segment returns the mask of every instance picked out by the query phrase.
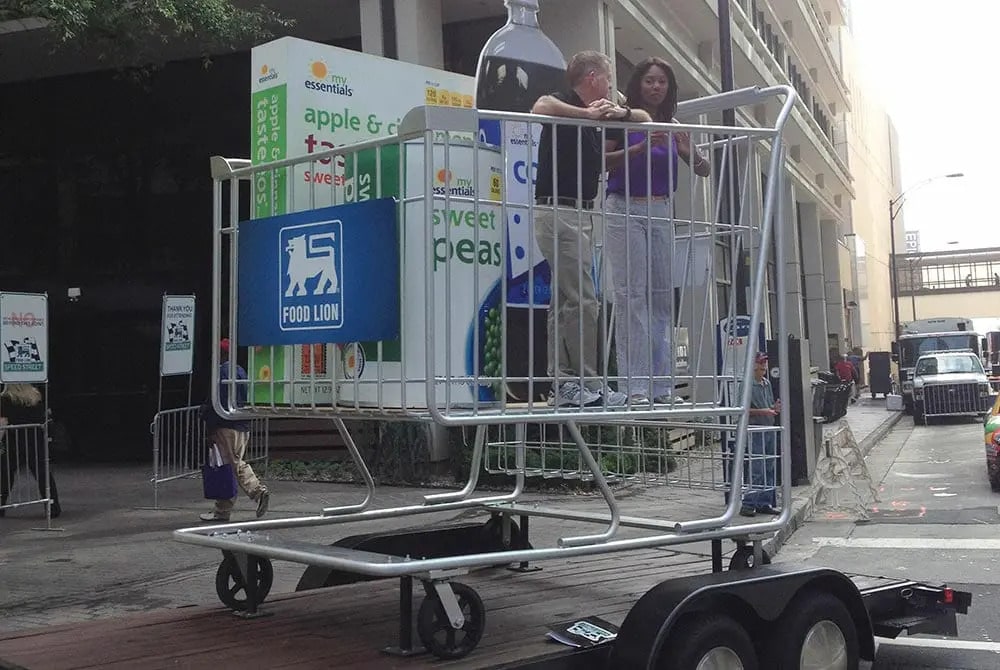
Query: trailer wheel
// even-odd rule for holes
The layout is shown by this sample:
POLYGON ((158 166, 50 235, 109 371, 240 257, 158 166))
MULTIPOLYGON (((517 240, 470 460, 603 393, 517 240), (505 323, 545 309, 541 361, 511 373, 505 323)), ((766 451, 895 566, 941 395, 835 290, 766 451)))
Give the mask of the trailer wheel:
MULTIPOLYGON (((234 558, 227 556, 219 565, 216 575, 216 591, 221 602, 232 610, 243 611, 249 609, 244 579, 234 558)), ((249 556, 247 561, 255 561, 257 566, 256 605, 262 603, 268 595, 273 583, 273 566, 269 559, 261 557, 249 556)))
POLYGON ((859 666, 859 642, 857 628, 844 602, 829 593, 807 591, 797 596, 788 606, 772 629, 775 633, 768 643, 765 667, 775 670, 797 670, 801 668, 822 668, 832 670, 853 670, 859 666))
POLYGON ((452 582, 450 586, 454 593, 464 618, 464 623, 461 628, 456 629, 452 624, 436 592, 430 588, 419 609, 417 619, 417 631, 423 645, 435 656, 441 659, 457 659, 465 656, 473 650, 481 640, 485 626, 485 608, 479 595, 471 588, 463 584, 452 582))
MULTIPOLYGON (((743 546, 738 548, 732 557, 729 564, 729 570, 749 570, 759 566, 755 565, 754 551, 752 546, 743 546)), ((772 562, 767 552, 762 550, 762 559, 761 564, 768 565, 772 562)))
POLYGON ((689 620, 679 625, 663 646, 656 667, 674 670, 702 670, 708 668, 724 668, 728 670, 757 670, 758 664, 755 648, 746 630, 734 619, 725 615, 706 614, 691 616, 689 620))

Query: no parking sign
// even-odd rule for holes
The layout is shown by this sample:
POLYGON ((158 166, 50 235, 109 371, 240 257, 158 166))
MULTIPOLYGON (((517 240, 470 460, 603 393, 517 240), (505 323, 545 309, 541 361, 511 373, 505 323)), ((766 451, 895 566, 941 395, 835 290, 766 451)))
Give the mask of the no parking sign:
POLYGON ((48 325, 47 296, 43 294, 11 293, 0 293, 0 383, 47 383, 48 369, 48 344, 47 337, 48 325))

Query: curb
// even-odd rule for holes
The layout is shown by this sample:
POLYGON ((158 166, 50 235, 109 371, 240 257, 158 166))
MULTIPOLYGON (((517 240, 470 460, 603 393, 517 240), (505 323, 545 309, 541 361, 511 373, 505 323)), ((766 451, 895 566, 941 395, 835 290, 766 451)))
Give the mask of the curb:
MULTIPOLYGON (((791 517, 785 527, 780 530, 769 540, 763 543, 764 550, 772 557, 776 555, 787 541, 797 529, 804 525, 811 515, 824 488, 817 481, 812 484, 798 488, 805 489, 804 493, 796 496, 793 488, 793 507, 791 517)), ((867 457, 870 452, 902 419, 904 412, 894 410, 889 417, 859 443, 858 447, 863 457, 867 457)))

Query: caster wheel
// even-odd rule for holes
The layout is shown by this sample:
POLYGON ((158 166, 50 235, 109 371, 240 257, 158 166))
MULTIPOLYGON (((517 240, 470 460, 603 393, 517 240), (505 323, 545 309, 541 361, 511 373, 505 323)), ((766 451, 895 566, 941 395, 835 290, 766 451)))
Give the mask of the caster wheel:
POLYGON ((435 590, 430 588, 418 611, 417 622, 417 630, 420 640, 427 650, 439 659, 456 659, 464 657, 477 646, 483 635, 485 624, 485 608, 479 595, 472 588, 460 583, 450 583, 465 621, 462 627, 457 630, 453 627, 435 590))
POLYGON ((519 547, 521 542, 520 531, 517 523, 512 520, 510 523, 510 542, 509 546, 505 546, 503 540, 503 522, 501 516, 496 516, 486 521, 482 529, 484 541, 492 551, 504 551, 519 547))
MULTIPOLYGON (((216 574, 216 591, 221 602, 232 610, 239 611, 245 611, 249 609, 248 600, 243 577, 240 572, 235 558, 227 556, 220 564, 216 574)), ((269 559, 249 555, 248 561, 255 561, 257 568, 256 605, 262 604, 269 592, 273 583, 273 566, 269 559)))
MULTIPOLYGON (((748 570, 756 568, 753 547, 751 546, 744 546, 738 548, 731 559, 729 566, 729 570, 748 570)), ((766 565, 771 563, 770 558, 766 551, 762 551, 762 564, 766 565)))

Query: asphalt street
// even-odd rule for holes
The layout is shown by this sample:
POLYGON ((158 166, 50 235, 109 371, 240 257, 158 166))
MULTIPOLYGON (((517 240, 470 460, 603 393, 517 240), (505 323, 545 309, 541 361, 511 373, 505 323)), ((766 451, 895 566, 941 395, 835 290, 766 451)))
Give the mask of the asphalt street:
POLYGON ((974 594, 970 614, 959 617, 959 636, 954 641, 926 636, 904 637, 894 641, 880 640, 875 670, 894 668, 993 669, 1000 667, 1000 515, 1000 496, 991 491, 986 474, 981 424, 968 419, 947 420, 932 426, 915 425, 907 416, 868 456, 868 465, 878 492, 876 499, 865 486, 848 487, 828 496, 807 524, 797 530, 776 559, 834 568, 849 573, 907 578, 966 590, 974 594))

